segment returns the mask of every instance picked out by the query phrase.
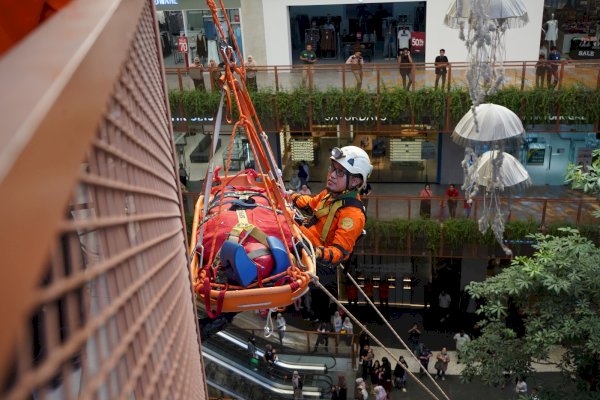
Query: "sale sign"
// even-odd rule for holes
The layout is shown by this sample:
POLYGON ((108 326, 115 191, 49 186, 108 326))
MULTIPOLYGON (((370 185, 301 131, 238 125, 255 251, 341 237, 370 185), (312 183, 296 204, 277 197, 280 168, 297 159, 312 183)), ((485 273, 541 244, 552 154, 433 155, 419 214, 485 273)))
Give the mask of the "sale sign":
POLYGON ((188 51, 188 42, 187 37, 183 36, 178 38, 178 52, 183 53, 187 53, 188 51))
POLYGON ((411 32, 410 47, 411 53, 415 54, 416 53, 424 53, 425 49, 425 32, 411 32))

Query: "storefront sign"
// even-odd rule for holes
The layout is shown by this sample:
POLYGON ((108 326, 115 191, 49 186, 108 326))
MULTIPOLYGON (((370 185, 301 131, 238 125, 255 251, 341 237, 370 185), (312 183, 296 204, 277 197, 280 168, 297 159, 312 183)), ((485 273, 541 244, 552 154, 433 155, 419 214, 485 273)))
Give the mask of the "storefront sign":
POLYGON ((188 42, 187 37, 183 36, 178 38, 178 52, 183 53, 187 53, 188 51, 188 42))
POLYGON ((155 5, 177 5, 179 4, 178 0, 155 0, 155 5))
POLYGON ((600 58, 600 41, 596 40, 596 38, 583 37, 581 38, 576 38, 571 41, 571 49, 569 55, 574 59, 595 59, 600 58))
POLYGON ((411 51, 413 54, 418 53, 424 53, 425 49, 425 32, 412 32, 410 42, 411 40, 411 51))

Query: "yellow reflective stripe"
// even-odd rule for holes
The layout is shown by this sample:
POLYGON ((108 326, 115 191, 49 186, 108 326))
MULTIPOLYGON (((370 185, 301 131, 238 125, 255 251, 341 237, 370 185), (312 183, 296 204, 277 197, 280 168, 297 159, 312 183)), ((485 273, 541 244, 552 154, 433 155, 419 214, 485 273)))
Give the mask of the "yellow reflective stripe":
POLYGON ((343 201, 342 200, 338 200, 328 207, 328 210, 329 214, 326 221, 321 233, 321 240, 324 244, 326 239, 331 228, 332 223, 335 215, 338 209, 343 205, 343 201))

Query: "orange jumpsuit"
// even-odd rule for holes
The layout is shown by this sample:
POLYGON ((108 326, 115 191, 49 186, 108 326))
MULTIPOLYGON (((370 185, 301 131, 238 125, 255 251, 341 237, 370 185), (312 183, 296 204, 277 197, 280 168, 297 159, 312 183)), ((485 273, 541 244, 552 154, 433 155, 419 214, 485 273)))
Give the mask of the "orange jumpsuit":
MULTIPOLYGON (((321 235, 326 223, 328 214, 323 215, 307 226, 301 226, 302 231, 317 249, 317 261, 321 264, 335 266, 348 259, 352 252, 357 240, 362 235, 366 219, 362 208, 351 206, 345 206, 337 210, 334 217, 328 233, 324 241, 321 240, 321 235)), ((341 198, 352 198, 360 200, 360 197, 356 191, 346 193, 342 195, 335 196, 326 189, 315 196, 293 194, 292 199, 297 207, 301 209, 310 209, 314 213, 324 210, 332 205, 341 198)))

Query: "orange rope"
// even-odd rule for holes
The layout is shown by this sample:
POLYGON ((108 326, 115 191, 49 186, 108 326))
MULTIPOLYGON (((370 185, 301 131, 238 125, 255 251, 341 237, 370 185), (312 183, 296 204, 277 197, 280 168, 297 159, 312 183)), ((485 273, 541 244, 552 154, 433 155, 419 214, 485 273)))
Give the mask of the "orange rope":
MULTIPOLYGON (((251 150, 255 156, 255 166, 263 178, 268 200, 276 219, 279 232, 287 248, 291 248, 292 244, 288 242, 277 214, 277 209, 281 209, 285 220, 290 229, 290 233, 294 236, 292 226, 295 224, 288 212, 288 205, 283 195, 279 189, 277 180, 278 170, 272 171, 269 155, 265 150, 255 126, 255 123, 261 133, 263 130, 245 84, 245 68, 244 61, 234 36, 232 34, 233 48, 226 46, 220 46, 219 51, 223 60, 225 72, 220 79, 227 96, 227 103, 230 113, 233 112, 231 95, 238 109, 239 117, 234 126, 232 136, 229 147, 225 171, 225 176, 228 176, 234 137, 238 127, 243 127, 247 136, 251 150), (236 66, 234 54, 239 59, 241 67, 236 66), (267 168, 271 173, 272 179, 262 168, 267 168), (234 73, 238 74, 241 78, 238 82, 235 78, 234 73)), ((213 21, 222 43, 226 43, 225 36, 218 15, 219 10, 214 0, 207 0, 208 6, 212 13, 213 21)), ((219 0, 221 11, 230 33, 233 31, 222 0, 219 0)), ((208 265, 212 265, 215 256, 216 238, 215 234, 211 246, 208 265)), ((297 267, 293 255, 288 250, 288 256, 292 266, 297 267)), ((218 211, 220 216, 222 199, 221 197, 218 211)))

